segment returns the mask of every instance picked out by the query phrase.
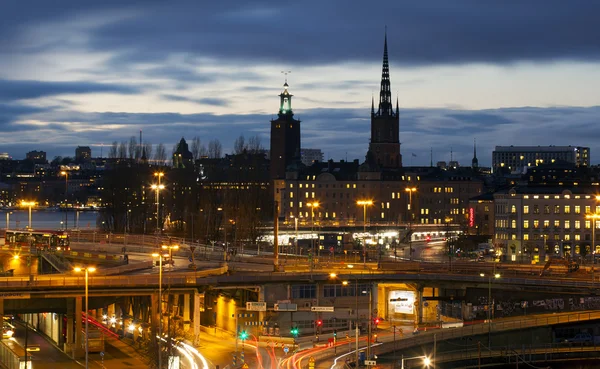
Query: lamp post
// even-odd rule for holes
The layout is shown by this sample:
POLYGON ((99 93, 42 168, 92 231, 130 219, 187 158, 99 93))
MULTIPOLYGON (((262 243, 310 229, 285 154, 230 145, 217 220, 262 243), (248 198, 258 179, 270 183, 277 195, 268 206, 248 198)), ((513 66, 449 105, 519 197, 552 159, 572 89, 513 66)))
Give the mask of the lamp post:
MULTIPOLYGON (((493 274, 487 275, 488 279, 488 333, 488 347, 491 348, 491 330, 492 310, 493 306, 491 296, 491 284, 492 278, 497 279, 501 277, 501 275, 497 273, 493 274)), ((480 273, 481 278, 482 277, 486 277, 486 273, 480 273)))
POLYGON ((8 211, 6 213, 6 230, 10 229, 9 228, 10 220, 10 214, 12 214, 12 212, 8 211))
MULTIPOLYGON (((358 367, 359 359, 359 336, 360 332, 359 329, 358 298, 358 282, 356 279, 354 285, 355 301, 356 299, 355 306, 356 317, 355 326, 355 357, 356 367, 358 367)), ((336 273, 330 273, 330 278, 334 279, 338 278, 336 273)), ((349 282, 345 280, 341 282, 344 287, 348 286, 349 282)))
POLYGON ((432 363, 431 359, 427 356, 423 355, 419 356, 412 357, 406 358, 405 359, 403 355, 402 357, 401 362, 401 369, 404 369, 404 364, 405 360, 422 359, 423 359, 423 364, 424 366, 429 367, 432 363))
POLYGON ((85 273, 85 332, 85 368, 88 369, 89 343, 89 334, 88 329, 89 323, 88 310, 89 312, 88 297, 88 285, 89 273, 92 273, 96 271, 96 267, 88 267, 84 268, 76 267, 73 271, 78 272, 84 271, 85 273))
POLYGON ((161 253, 153 253, 152 256, 159 259, 159 304, 158 308, 159 312, 158 333, 159 338, 158 341, 158 369, 162 369, 162 262, 164 255, 161 253))
POLYGON ((151 187, 156 193, 156 232, 160 234, 160 224, 159 209, 160 211, 159 205, 160 207, 159 198, 159 191, 165 188, 164 185, 160 184, 152 184, 151 187))
MULTIPOLYGON (((596 225, 596 220, 600 218, 600 214, 596 213, 592 214, 590 214, 586 215, 586 219, 591 219, 592 221, 592 246, 590 252, 591 250, 592 258, 592 283, 596 282, 595 281, 595 277, 594 274, 595 270, 594 266, 595 262, 595 252, 596 244, 595 246, 596 225)), ((596 200, 598 200, 599 199, 597 195, 596 200)))
MULTIPOLYGON (((168 323, 167 327, 168 345, 168 351, 169 359, 168 357, 169 362, 168 367, 170 368, 172 364, 171 361, 172 360, 171 355, 172 355, 171 350, 172 346, 171 325, 171 313, 169 301, 169 297, 167 297, 167 303, 168 323)), ((171 268, 175 264, 173 263, 172 254, 173 250, 177 251, 179 249, 179 245, 174 245, 170 244, 168 245, 162 245, 161 248, 162 250, 167 251, 168 250, 169 259, 169 263, 171 263, 171 268)), ((170 281, 168 284, 167 294, 169 295, 170 291, 170 281)), ((161 302, 161 312, 162 310, 162 300, 161 302)), ((161 286, 162 289, 162 283, 161 286)))
MULTIPOLYGON (((317 209, 320 205, 321 204, 317 201, 313 201, 315 202, 309 202, 306 204, 310 209, 311 207, 311 233, 314 232, 314 212, 316 207, 317 209)), ((311 257, 314 261, 314 239, 311 234, 311 257)), ((311 261, 311 271, 313 267, 313 261, 311 261)))
POLYGON ((363 206, 363 263, 365 267, 366 265, 366 236, 364 235, 366 232, 366 210, 367 206, 372 206, 374 201, 370 200, 358 200, 356 205, 363 206))
POLYGON ((67 230, 68 226, 68 171, 66 170, 64 170, 59 173, 64 176, 65 176, 65 231, 67 230))
POLYGON ((413 211, 412 202, 412 194, 417 191, 417 187, 408 187, 410 188, 405 188, 405 193, 406 191, 409 195, 408 213, 409 227, 409 260, 412 260, 412 253, 413 255, 412 246, 412 236, 411 232, 412 226, 413 214, 412 209, 413 211))
POLYGON ((449 271, 452 271, 452 245, 450 239, 449 232, 450 234, 450 226, 452 219, 451 217, 447 216, 446 218, 445 216, 446 232, 446 241, 448 249, 449 265, 449 271))
POLYGON ((26 207, 28 207, 29 212, 28 213, 29 217, 28 218, 28 227, 30 231, 32 228, 32 207, 36 205, 36 202, 32 201, 21 201, 21 206, 26 207))

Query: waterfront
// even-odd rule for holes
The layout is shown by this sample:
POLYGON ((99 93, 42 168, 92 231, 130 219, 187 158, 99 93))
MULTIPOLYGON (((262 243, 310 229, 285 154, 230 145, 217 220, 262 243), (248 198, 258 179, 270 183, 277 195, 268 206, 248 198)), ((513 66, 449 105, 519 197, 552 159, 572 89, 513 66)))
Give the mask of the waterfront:
MULTIPOLYGON (((68 229, 79 228, 83 230, 91 230, 96 228, 99 212, 95 211, 77 211, 71 210, 67 212, 54 210, 40 210, 32 209, 32 229, 54 230, 65 229, 65 222, 68 229)), ((25 229, 28 225, 28 210, 13 210, 0 213, 4 217, 0 219, 0 227, 6 229, 8 220, 8 229, 25 229)))

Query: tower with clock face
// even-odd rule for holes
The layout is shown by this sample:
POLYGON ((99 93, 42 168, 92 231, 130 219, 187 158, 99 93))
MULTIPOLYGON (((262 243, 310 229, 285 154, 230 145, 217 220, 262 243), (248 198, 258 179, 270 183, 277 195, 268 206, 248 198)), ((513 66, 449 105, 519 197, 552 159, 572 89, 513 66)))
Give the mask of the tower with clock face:
POLYGON ((289 85, 286 80, 284 87, 284 91, 279 95, 280 99, 280 105, 277 119, 271 121, 270 158, 270 171, 272 179, 278 179, 285 178, 286 168, 290 165, 300 161, 300 121, 295 119, 292 108, 292 96, 288 90, 289 85))

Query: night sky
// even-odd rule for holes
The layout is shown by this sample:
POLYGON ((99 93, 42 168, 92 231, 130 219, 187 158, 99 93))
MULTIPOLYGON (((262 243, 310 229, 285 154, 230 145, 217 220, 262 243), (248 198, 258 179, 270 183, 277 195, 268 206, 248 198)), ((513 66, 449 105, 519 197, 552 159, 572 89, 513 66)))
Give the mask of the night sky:
POLYGON ((165 144, 168 150, 184 136, 189 142, 196 135, 205 143, 218 138, 228 154, 237 135, 260 136, 266 149, 269 144, 270 121, 276 114, 285 77, 280 71, 291 71, 288 77, 296 117, 302 121, 302 147, 322 149, 327 159, 364 159, 369 141, 371 97, 378 98, 384 35, 387 27, 392 98, 400 103, 400 137, 405 165, 429 165, 431 147, 434 161, 449 160, 451 148, 462 165, 471 165, 473 139, 477 139, 479 165, 490 165, 494 145, 590 145, 594 165, 600 151, 598 121, 600 114, 600 21, 600 1, 591 0, 511 0, 495 1, 463 0, 315 1, 172 1, 2 0, 0 8, 0 149, 21 160, 29 150, 45 150, 49 156, 73 156, 76 145, 90 145, 97 156, 103 143, 105 156, 112 141, 125 141, 143 129, 145 142, 165 144))

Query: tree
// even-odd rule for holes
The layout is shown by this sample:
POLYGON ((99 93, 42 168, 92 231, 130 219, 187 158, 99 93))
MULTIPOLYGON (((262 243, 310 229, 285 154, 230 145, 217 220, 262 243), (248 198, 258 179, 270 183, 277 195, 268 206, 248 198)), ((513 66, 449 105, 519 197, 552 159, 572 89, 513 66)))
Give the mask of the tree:
POLYGON ((153 150, 153 145, 150 143, 146 142, 144 145, 144 147, 147 160, 148 159, 152 158, 153 150))
POLYGON ((191 150, 193 157, 193 159, 196 160, 200 159, 201 155, 201 142, 199 137, 197 136, 196 136, 192 139, 191 150))
POLYGON ((129 141, 128 147, 129 159, 136 159, 140 157, 138 155, 137 157, 138 145, 137 140, 135 136, 132 135, 129 140, 129 141))
POLYGON ((262 146, 260 137, 257 135, 250 137, 248 141, 247 148, 249 152, 254 154, 259 153, 264 151, 264 149, 262 146))
POLYGON ((157 147, 156 152, 154 158, 157 164, 160 165, 165 165, 166 159, 167 159, 166 154, 166 152, 164 144, 160 143, 157 147))
POLYGON ((219 140, 218 139, 214 139, 209 142, 208 150, 208 154, 209 158, 221 158, 222 156, 222 146, 219 140))
POLYGON ((122 141, 119 146, 118 151, 117 157, 121 159, 123 159, 127 158, 127 143, 126 141, 122 141))
POLYGON ((114 140, 109 150, 108 157, 112 159, 116 159, 118 154, 118 142, 114 140))
POLYGON ((234 145, 233 155, 234 154, 242 154, 247 148, 246 144, 245 143, 245 139, 243 135, 241 135, 235 140, 234 145))

